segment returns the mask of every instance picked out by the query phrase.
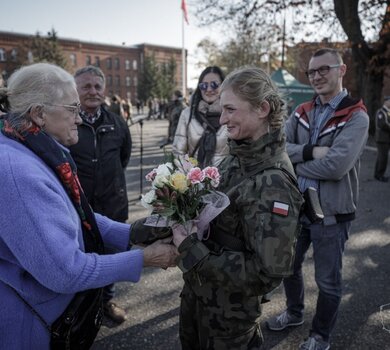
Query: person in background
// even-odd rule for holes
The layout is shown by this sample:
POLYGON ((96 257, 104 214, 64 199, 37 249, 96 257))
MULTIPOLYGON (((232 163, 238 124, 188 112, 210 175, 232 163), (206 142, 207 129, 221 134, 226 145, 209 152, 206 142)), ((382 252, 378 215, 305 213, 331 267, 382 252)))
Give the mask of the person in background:
MULTIPOLYGON (((122 117, 109 111, 103 107, 105 86, 105 77, 100 68, 93 66, 86 66, 76 71, 74 75, 81 104, 80 116, 83 122, 78 126, 79 142, 70 147, 70 152, 77 165, 80 183, 93 210, 98 213, 104 215, 113 220, 125 223, 128 218, 128 201, 125 174, 125 170, 130 158, 132 145, 129 129, 122 117)), ((114 285, 108 285, 104 290, 105 315, 114 321, 120 323, 126 320, 126 312, 112 301, 114 294, 114 285)), ((116 97, 112 96, 112 104, 115 104, 116 97)), ((106 247, 109 252, 110 247, 106 247)))
POLYGON ((117 95, 113 95, 110 100, 110 104, 108 108, 108 112, 109 110, 110 112, 123 117, 123 109, 121 101, 121 98, 117 95))
MULTIPOLYGON (((0 309, 0 336, 2 349, 39 349, 46 350, 50 349, 51 327, 55 324, 66 327, 68 307, 82 293, 94 294, 97 306, 101 305, 101 288, 114 282, 125 281, 137 282, 140 278, 143 267, 151 266, 162 267, 174 266, 177 255, 176 248, 159 240, 143 249, 129 250, 129 243, 137 243, 134 239, 141 231, 132 229, 131 225, 114 221, 92 211, 79 184, 77 170, 68 148, 78 142, 78 127, 81 123, 79 98, 73 76, 61 68, 48 63, 37 63, 22 68, 13 73, 9 79, 7 88, 0 88, 0 108, 7 111, 0 122, 0 175, 1 179, 0 194, 0 309), (104 245, 115 247, 121 253, 104 255, 104 245)), ((100 312, 90 314, 90 299, 84 299, 81 305, 89 310, 82 315, 92 322, 97 329, 91 336, 90 324, 80 323, 80 333, 89 336, 88 343, 78 344, 77 348, 89 349, 101 323, 100 312)), ((58 336, 67 336, 61 332, 58 336)))
POLYGON ((376 116, 376 124, 375 139, 377 146, 377 158, 375 166, 375 172, 374 176, 376 180, 383 182, 388 182, 389 178, 385 176, 388 160, 388 155, 390 147, 390 96, 385 96, 383 106, 377 111, 376 116))
POLYGON ((169 122, 168 133, 168 144, 173 142, 174 137, 176 132, 180 117, 180 116, 182 112, 185 107, 183 103, 183 96, 181 92, 182 91, 177 90, 173 93, 171 102, 168 108, 168 118, 169 122))
POLYGON ((347 69, 338 51, 330 48, 324 48, 315 52, 310 60, 307 75, 317 97, 311 101, 298 106, 295 111, 286 122, 287 150, 298 177, 299 188, 303 194, 310 187, 317 190, 324 217, 318 221, 306 214, 301 217, 302 230, 298 238, 293 275, 284 279, 284 287, 287 299, 287 309, 279 315, 268 320, 267 325, 270 330, 281 331, 288 327, 304 324, 304 288, 302 272, 302 265, 307 251, 312 243, 315 272, 315 280, 319 290, 316 309, 309 336, 300 346, 299 350, 328 350, 330 346, 330 337, 335 325, 342 295, 342 259, 345 246, 355 214, 358 199, 360 158, 368 136, 369 119, 362 101, 352 99, 341 85, 347 69))
POLYGON ((221 126, 219 120, 221 114, 221 110, 219 96, 220 92, 219 88, 224 79, 224 74, 220 68, 215 66, 210 66, 203 70, 199 78, 198 85, 191 98, 190 106, 182 111, 173 142, 172 150, 173 154, 177 156, 186 154, 197 159, 201 167, 210 166, 217 166, 228 153, 227 137, 226 126, 221 126))
POLYGON ((205 240, 198 240, 195 224, 188 233, 183 225, 173 226, 173 241, 180 253, 178 264, 183 273, 184 287, 181 295, 180 318, 180 339, 183 350, 212 349, 216 350, 259 349, 263 341, 260 328, 261 298, 279 285, 283 277, 291 273, 300 210, 303 200, 296 183, 294 172, 285 148, 285 136, 283 130, 283 120, 286 112, 285 104, 268 75, 260 68, 244 67, 229 74, 220 87, 222 111, 219 122, 227 128, 230 153, 220 164, 221 182, 217 189, 229 196, 230 204, 211 224, 209 238, 205 240))
POLYGON ((130 100, 128 99, 123 99, 121 103, 122 105, 123 113, 123 117, 126 122, 126 123, 129 127, 131 124, 132 114, 131 116, 132 108, 132 104, 130 100))

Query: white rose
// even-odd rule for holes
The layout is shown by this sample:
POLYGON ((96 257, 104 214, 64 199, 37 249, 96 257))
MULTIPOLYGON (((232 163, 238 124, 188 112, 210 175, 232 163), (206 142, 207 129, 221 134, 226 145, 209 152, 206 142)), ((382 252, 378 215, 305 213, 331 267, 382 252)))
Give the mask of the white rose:
POLYGON ((141 200, 141 204, 147 209, 153 209, 153 206, 151 205, 157 198, 157 197, 154 190, 150 190, 150 191, 143 195, 142 194, 141 200))
POLYGON ((166 175, 157 175, 153 181, 152 184, 153 188, 162 188, 165 184, 169 183, 170 179, 170 174, 166 175))
POLYGON ((161 175, 164 176, 168 176, 172 173, 173 167, 172 163, 168 162, 169 163, 162 164, 157 167, 156 172, 157 176, 161 175))

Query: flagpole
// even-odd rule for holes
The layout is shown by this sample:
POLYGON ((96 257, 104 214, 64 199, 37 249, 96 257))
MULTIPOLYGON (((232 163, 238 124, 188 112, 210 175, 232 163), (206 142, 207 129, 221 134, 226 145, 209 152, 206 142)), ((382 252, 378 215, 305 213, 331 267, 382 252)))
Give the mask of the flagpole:
POLYGON ((186 97, 186 89, 185 72, 185 50, 184 25, 184 11, 182 11, 182 88, 183 96, 186 97))

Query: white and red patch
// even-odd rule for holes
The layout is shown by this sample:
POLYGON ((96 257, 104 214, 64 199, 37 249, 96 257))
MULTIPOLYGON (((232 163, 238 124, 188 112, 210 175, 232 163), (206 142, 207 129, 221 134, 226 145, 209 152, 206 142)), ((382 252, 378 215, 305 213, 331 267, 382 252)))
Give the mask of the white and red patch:
POLYGON ((272 213, 277 214, 283 216, 288 216, 289 210, 289 205, 285 203, 276 201, 273 204, 272 213))

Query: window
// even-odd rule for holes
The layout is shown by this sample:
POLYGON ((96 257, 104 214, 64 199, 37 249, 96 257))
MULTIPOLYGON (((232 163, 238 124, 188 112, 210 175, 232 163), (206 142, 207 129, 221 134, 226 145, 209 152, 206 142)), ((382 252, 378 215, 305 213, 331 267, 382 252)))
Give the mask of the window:
POLYGON ((32 51, 28 51, 27 55, 27 59, 29 63, 33 63, 33 55, 32 51))
POLYGON ((107 58, 106 63, 107 70, 108 69, 112 69, 112 60, 109 56, 109 58, 107 58))
POLYGON ((91 57, 92 56, 88 55, 86 57, 86 65, 91 65, 91 61, 92 63, 91 58, 91 57))
POLYGON ((128 91, 126 93, 127 100, 130 101, 131 101, 131 93, 132 92, 128 91))
POLYGON ((0 61, 4 62, 5 60, 6 62, 6 53, 4 48, 0 48, 0 61))
POLYGON ((126 86, 129 87, 131 86, 131 77, 130 76, 126 76, 126 86))
POLYGON ((137 70, 137 60, 133 60, 133 70, 137 70))
POLYGON ((116 86, 120 86, 120 77, 121 76, 117 75, 115 77, 115 84, 116 86))
POLYGON ((126 70, 130 70, 130 60, 126 59, 125 62, 125 68, 126 70))
POLYGON ((95 56, 95 66, 100 67, 100 60, 99 56, 95 56))
POLYGON ((112 76, 113 75, 108 75, 107 78, 107 84, 108 86, 112 86, 113 81, 112 76))
POLYGON ((13 48, 15 49, 12 49, 11 54, 11 59, 14 63, 17 59, 17 49, 13 48))
POLYGON ((137 77, 135 77, 133 78, 134 86, 137 86, 138 82, 137 77))
POLYGON ((120 69, 120 62, 119 58, 115 58, 114 61, 115 69, 118 70, 120 69))
POLYGON ((75 54, 70 54, 70 62, 73 67, 77 66, 77 59, 75 54))

